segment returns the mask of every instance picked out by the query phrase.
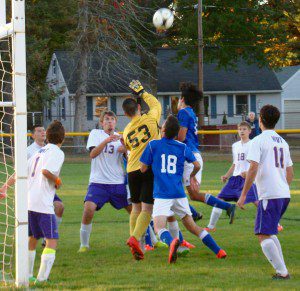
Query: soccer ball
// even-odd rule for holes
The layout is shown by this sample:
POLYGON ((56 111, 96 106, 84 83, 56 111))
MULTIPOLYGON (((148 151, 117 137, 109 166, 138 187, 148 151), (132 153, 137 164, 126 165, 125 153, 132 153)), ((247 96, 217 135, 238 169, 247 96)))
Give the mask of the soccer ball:
POLYGON ((170 9, 166 8, 159 8, 161 9, 157 10, 153 16, 153 23, 155 27, 159 30, 165 30, 169 29, 172 25, 174 20, 174 15, 172 11, 170 9))

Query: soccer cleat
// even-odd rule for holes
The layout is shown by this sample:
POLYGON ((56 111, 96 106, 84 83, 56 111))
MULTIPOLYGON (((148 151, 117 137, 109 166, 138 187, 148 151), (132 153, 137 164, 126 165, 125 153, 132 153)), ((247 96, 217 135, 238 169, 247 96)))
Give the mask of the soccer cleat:
POLYGON ((235 215, 236 205, 233 204, 229 207, 231 208, 228 208, 226 212, 230 219, 229 224, 232 224, 234 220, 235 215))
POLYGON ((89 251, 89 247, 85 246, 81 246, 79 250, 78 249, 78 253, 85 253, 89 251))
POLYGON ((217 258, 221 259, 225 259, 227 256, 226 252, 224 250, 220 249, 217 255, 216 254, 217 258))
POLYGON ((157 242, 154 246, 154 248, 169 248, 169 246, 165 243, 161 241, 157 241, 157 242))
POLYGON ((29 283, 36 283, 34 282, 38 279, 36 277, 32 276, 33 277, 29 277, 29 283))
POLYGON ((278 223, 278 228, 277 226, 278 232, 284 231, 283 230, 283 226, 279 224, 278 223))
POLYGON ((215 232, 216 230, 216 228, 211 228, 207 227, 203 229, 206 230, 208 232, 215 232))
POLYGON ((133 236, 132 236, 127 240, 127 244, 131 249, 131 251, 135 259, 136 260, 140 260, 144 259, 144 254, 140 247, 139 241, 133 236))
POLYGON ((195 222, 202 219, 203 218, 203 214, 199 212, 197 212, 197 214, 193 216, 193 219, 195 222))
POLYGON ((274 280, 285 280, 290 279, 290 275, 288 274, 285 276, 281 276, 283 275, 276 273, 278 274, 273 275, 272 278, 274 280))
POLYGON ((151 246, 147 244, 146 246, 145 244, 145 250, 148 251, 153 251, 154 249, 155 248, 151 246))
POLYGON ((190 243, 185 240, 183 240, 181 244, 181 246, 186 247, 190 249, 196 248, 194 247, 196 246, 190 243))
POLYGON ((177 259, 177 252, 179 245, 180 247, 180 242, 178 238, 174 238, 170 246, 169 255, 169 260, 168 260, 170 264, 173 263, 175 263, 177 259))
POLYGON ((180 246, 179 246, 177 251, 177 255, 180 257, 185 257, 190 253, 190 249, 186 247, 180 246))

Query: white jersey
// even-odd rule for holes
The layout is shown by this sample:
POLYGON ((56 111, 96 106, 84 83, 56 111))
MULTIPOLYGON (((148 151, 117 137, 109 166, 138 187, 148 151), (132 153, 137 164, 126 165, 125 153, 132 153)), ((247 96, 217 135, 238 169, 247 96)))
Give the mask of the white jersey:
POLYGON ((247 159, 247 156, 251 143, 250 139, 247 143, 243 143, 242 141, 239 141, 235 143, 232 145, 233 163, 235 166, 233 174, 233 176, 238 176, 242 174, 240 173, 246 172, 249 170, 250 164, 247 159))
POLYGON ((29 146, 27 148, 27 158, 28 160, 40 150, 43 147, 39 145, 35 142, 34 142, 29 146))
MULTIPOLYGON (((118 148, 122 146, 121 142, 119 140, 117 141, 108 143, 101 153, 97 157, 93 158, 91 162, 90 183, 109 184, 124 184, 125 180, 125 174, 123 164, 122 153, 118 153, 118 148)), ((90 150, 91 147, 96 147, 104 141, 104 140, 110 136, 103 130, 97 129, 93 129, 90 133, 87 144, 87 150, 90 150)), ((119 133, 113 133, 117 135, 119 133)))
POLYGON ((64 154, 62 150, 56 145, 49 143, 37 152, 34 156, 29 159, 28 164, 28 210, 41 213, 54 214, 54 210, 53 201, 55 193, 55 184, 51 181, 50 181, 42 174, 42 170, 46 169, 47 170, 56 176, 59 176, 61 168, 63 164, 64 160, 64 154))
POLYGON ((286 176, 286 168, 293 165, 290 155, 289 147, 286 141, 273 130, 265 130, 263 133, 253 139, 249 151, 247 158, 249 161, 253 161, 259 163, 256 179, 256 184, 258 191, 259 200, 267 199, 290 198, 290 191, 286 176))

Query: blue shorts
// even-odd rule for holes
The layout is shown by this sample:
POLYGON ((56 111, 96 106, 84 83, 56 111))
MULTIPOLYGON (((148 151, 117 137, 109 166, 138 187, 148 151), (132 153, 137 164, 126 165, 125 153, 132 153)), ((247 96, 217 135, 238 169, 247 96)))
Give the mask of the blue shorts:
POLYGON ((62 201, 59 196, 55 193, 54 199, 53 202, 59 201, 57 202, 62 202, 62 201))
POLYGON ((275 235, 279 232, 277 228, 280 220, 287 208, 291 198, 280 198, 278 199, 260 200, 258 205, 255 226, 255 234, 275 235))
POLYGON ((56 220, 56 216, 53 214, 48 214, 31 211, 28 211, 29 231, 29 236, 32 236, 37 239, 43 238, 50 239, 59 239, 57 224, 56 220))
MULTIPOLYGON (((238 201, 242 192, 243 187, 245 182, 244 178, 240 176, 232 176, 228 181, 221 191, 217 197, 226 201, 238 201)), ((256 185, 254 184, 253 184, 247 194, 246 201, 245 199, 245 204, 253 202, 258 201, 258 197, 256 185)))
POLYGON ((96 211, 97 209, 97 211, 101 209, 105 203, 110 203, 114 208, 118 210, 128 206, 126 185, 124 184, 117 184, 113 185, 105 184, 91 183, 88 187, 87 194, 86 194, 84 202, 89 201, 94 202, 97 206, 96 211))

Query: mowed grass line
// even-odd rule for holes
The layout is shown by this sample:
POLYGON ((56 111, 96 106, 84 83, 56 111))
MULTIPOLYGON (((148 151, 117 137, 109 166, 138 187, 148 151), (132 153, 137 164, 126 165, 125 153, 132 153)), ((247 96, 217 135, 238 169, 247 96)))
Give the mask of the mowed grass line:
MULTIPOLYGON (((159 290, 198 290, 206 288, 221 289, 262 289, 266 290, 279 289, 295 290, 300 288, 300 254, 299 250, 300 232, 299 228, 300 216, 299 211, 300 195, 293 195, 290 206, 282 222, 285 230, 279 236, 283 249, 287 265, 292 277, 289 281, 280 282, 271 280, 272 268, 264 256, 253 232, 255 213, 255 207, 251 205, 247 206, 245 211, 238 211, 236 221, 230 226, 224 213, 221 218, 218 225, 218 231, 212 235, 228 254, 226 260, 218 260, 197 238, 183 230, 186 239, 197 246, 187 258, 179 258, 175 265, 167 264, 168 250, 162 249, 147 253, 144 261, 135 262, 125 242, 128 237, 128 215, 123 211, 116 211, 108 204, 95 216, 91 238, 91 251, 85 254, 78 254, 79 242, 79 234, 84 198, 88 182, 90 164, 65 163, 62 170, 63 187, 58 194, 63 199, 65 206, 65 212, 62 224, 60 228, 60 239, 56 259, 51 273, 52 289, 73 289, 134 290, 138 289, 159 290)), ((222 186, 219 178, 231 164, 227 162, 205 162, 203 180, 203 189, 210 190, 219 190, 222 186)), ((212 207, 199 203, 191 203, 204 214, 204 219, 197 223, 202 226, 207 225, 212 207)), ((295 165, 296 180, 291 189, 300 189, 299 176, 300 165, 295 165)), ((39 246, 35 268, 35 275, 38 270, 41 251, 39 246)))

